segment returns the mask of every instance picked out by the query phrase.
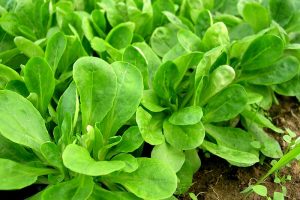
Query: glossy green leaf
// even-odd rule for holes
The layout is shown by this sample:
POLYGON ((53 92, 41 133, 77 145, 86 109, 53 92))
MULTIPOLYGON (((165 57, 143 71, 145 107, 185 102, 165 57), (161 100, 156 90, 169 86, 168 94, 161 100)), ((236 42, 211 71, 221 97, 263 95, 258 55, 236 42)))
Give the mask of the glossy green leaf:
POLYGON ((175 172, 178 172, 181 168, 185 161, 185 154, 181 151, 173 147, 166 143, 164 143, 154 147, 151 153, 151 158, 155 158, 167 163, 168 164, 170 165, 175 172))
POLYGON ((244 75, 248 81, 249 82, 253 84, 264 85, 271 85, 278 84, 291 80, 298 73, 299 69, 299 62, 296 58, 292 56, 288 56, 281 59, 275 63, 271 66, 270 67, 259 70, 251 71, 245 73, 244 75))
POLYGON ((89 200, 100 200, 98 199, 105 200, 110 200, 114 199, 123 200, 141 200, 141 199, 137 197, 133 194, 129 192, 119 191, 111 191, 104 189, 97 185, 95 185, 94 188, 93 192, 89 198, 89 200))
POLYGON ((229 120, 235 117, 240 113, 243 111, 247 104, 247 94, 245 90, 242 86, 238 85, 233 85, 229 87, 222 91, 210 100, 204 108, 204 121, 207 122, 217 122, 229 120))
POLYGON ((230 84, 234 80, 235 76, 235 72, 233 68, 227 65, 222 65, 216 69, 209 75, 209 79, 207 84, 205 88, 203 90, 201 94, 200 105, 202 106, 206 104, 210 98, 217 94, 219 92, 230 84))
POLYGON ((265 68, 269 66, 279 59, 282 54, 284 46, 282 40, 278 37, 274 35, 264 35, 259 37, 252 41, 243 56, 241 61, 241 65, 244 70, 255 70, 265 68))
POLYGON ((152 112, 159 112, 168 109, 160 105, 160 103, 159 99, 155 93, 154 91, 150 90, 144 90, 143 92, 143 96, 141 102, 142 105, 146 108, 152 112))
POLYGON ((260 161, 257 155, 250 153, 237 150, 220 145, 217 145, 213 143, 207 141, 203 141, 202 146, 202 148, 204 148, 208 151, 220 157, 225 159, 232 164, 243 167, 250 166, 260 161))
POLYGON ((11 190, 20 189, 33 184, 37 181, 38 176, 45 175, 54 172, 50 169, 44 168, 37 168, 28 166, 24 164, 19 163, 6 159, 0 158, 0 179, 1 177, 0 188, 2 190, 11 190))
POLYGON ((139 166, 138 165, 137 158, 136 158, 130 154, 129 154, 121 153, 123 154, 119 154, 115 156, 110 160, 115 161, 123 161, 125 163, 125 167, 122 170, 122 171, 130 173, 138 169, 139 166))
POLYGON ((130 45, 131 42, 133 37, 133 33, 135 26, 135 24, 131 22, 127 22, 118 25, 112 29, 109 33, 106 38, 106 41, 115 48, 118 49, 126 48, 126 47, 130 45))
POLYGON ((21 36, 19 36, 15 38, 14 41, 18 49, 23 53, 30 58, 33 57, 44 57, 44 52, 42 48, 31 41, 21 36))
POLYGON ((207 29, 202 39, 202 48, 206 51, 221 45, 228 45, 230 41, 227 28, 225 24, 222 22, 217 22, 207 29))
POLYGON ((59 63, 60 60, 66 48, 67 42, 67 41, 63 33, 59 32, 58 32, 49 38, 45 53, 45 58, 50 66, 51 66, 53 72, 55 72, 59 63))
POLYGON ((53 72, 47 62, 43 59, 38 57, 33 57, 35 58, 30 59, 26 65, 24 72, 24 77, 25 83, 30 93, 36 93, 38 96, 38 109, 44 116, 48 108, 48 104, 49 104, 55 89, 55 81, 53 72))
POLYGON ((113 102, 117 91, 117 79, 115 73, 111 67, 111 66, 101 59, 92 57, 85 57, 78 59, 74 65, 73 77, 77 87, 80 96, 82 117, 82 121, 83 131, 89 125, 93 125, 97 122, 101 122, 113 106, 113 102))
POLYGON ((144 140, 148 143, 152 145, 158 145, 163 143, 164 139, 164 138, 162 134, 162 126, 163 120, 162 116, 159 115, 155 115, 153 116, 142 108, 143 107, 139 107, 136 112, 136 121, 138 125, 139 129, 144 140))
POLYGON ((262 114, 256 111, 248 110, 250 109, 246 109, 240 114, 244 117, 250 121, 250 122, 259 124, 260 125, 264 127, 270 128, 272 130, 278 133, 283 133, 283 130, 279 128, 272 124, 272 122, 262 114))
POLYGON ((138 48, 133 46, 129 46, 124 50, 123 57, 123 61, 127 62, 135 66, 139 69, 142 74, 143 78, 144 88, 148 88, 149 87, 148 78, 148 63, 142 51, 138 48))
POLYGON ((184 151, 185 157, 185 161, 181 169, 177 172, 177 176, 179 180, 178 183, 178 185, 176 191, 177 194, 182 194, 187 192, 192 185, 193 183, 193 176, 199 169, 201 165, 201 162, 199 157, 197 151, 193 149, 194 150, 190 150, 184 151))
POLYGON ((43 119, 40 114, 27 99, 14 92, 5 90, 0 92, 0 105, 1 103, 0 112, 0 133, 5 137, 13 142, 24 145, 33 149, 38 152, 40 151, 40 146, 44 143, 51 140, 45 126, 45 123, 43 119))
POLYGON ((256 2, 247 2, 244 6, 242 13, 244 20, 249 23, 254 30, 256 32, 257 32, 265 28, 269 27, 270 23, 271 22, 269 13, 267 9, 258 3, 256 2))
POLYGON ((300 94, 300 73, 298 73, 294 78, 284 83, 279 84, 274 86, 274 90, 279 94, 287 96, 299 96, 300 94))
POLYGON ((155 159, 143 158, 138 158, 139 168, 135 171, 131 173, 127 173, 123 172, 112 174, 107 176, 107 180, 109 180, 120 184, 124 186, 127 190, 131 192, 137 196, 144 199, 163 199, 171 196, 174 192, 177 184, 177 180, 175 172, 167 165, 163 162, 155 159))
POLYGON ((65 149, 62 155, 64 165, 69 169, 75 172, 86 175, 93 176, 99 176, 109 174, 115 171, 119 171, 125 167, 125 163, 122 161, 96 161, 92 158, 91 157, 88 151, 83 147, 81 147, 75 144, 69 144, 65 149))
POLYGON ((122 125, 132 117, 140 103, 142 97, 143 87, 143 81, 142 76, 139 70, 134 66, 128 63, 122 62, 114 62, 111 66, 116 74, 117 80, 117 90, 113 105, 107 116, 105 118, 103 122, 103 128, 102 132, 105 139, 106 135, 113 136, 122 125))
POLYGON ((92 194, 94 186, 95 185, 93 181, 92 177, 82 176, 81 177, 77 177, 68 181, 53 185, 45 189, 43 193, 42 194, 42 200, 60 199, 61 200, 68 199, 81 200, 88 199, 91 194, 92 194))
POLYGON ((14 80, 22 80, 19 74, 14 70, 9 67, 2 64, 0 64, 0 89, 4 89, 6 85, 7 85, 9 81, 14 80))
POLYGON ((197 106, 190 106, 192 107, 187 107, 180 109, 172 114, 170 118, 169 117, 169 122, 175 125, 191 125, 199 123, 203 115, 203 113, 201 107, 197 106))
POLYGON ((280 25, 284 27, 285 26, 289 23, 293 16, 294 10, 295 12, 294 1, 290 0, 284 0, 286 1, 278 0, 270 0, 269 2, 271 14, 272 18, 280 24, 280 25))
POLYGON ((132 152, 139 148, 142 144, 144 141, 138 127, 136 126, 132 126, 124 132, 122 136, 122 140, 112 149, 111 149, 109 153, 111 154, 120 153, 125 153, 132 152))
POLYGON ((174 147, 181 150, 188 150, 196 148, 200 146, 204 139, 205 133, 204 128, 201 122, 198 123, 193 125, 184 125, 186 126, 173 125, 166 120, 163 125, 164 133, 166 139, 169 144, 174 147))

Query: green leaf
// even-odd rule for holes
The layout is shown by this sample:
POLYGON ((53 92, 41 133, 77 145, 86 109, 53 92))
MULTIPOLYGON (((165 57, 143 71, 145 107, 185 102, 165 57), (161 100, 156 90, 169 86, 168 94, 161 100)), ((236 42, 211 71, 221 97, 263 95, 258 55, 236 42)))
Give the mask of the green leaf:
POLYGON ((42 194, 42 200, 50 200, 55 198, 56 199, 63 200, 68 199, 81 200, 88 199, 91 194, 92 194, 94 186, 93 178, 91 177, 83 176, 79 176, 68 181, 53 185, 45 189, 42 194))
POLYGON ((200 51, 201 43, 201 41, 199 37, 190 31, 185 29, 182 29, 178 31, 177 36, 179 42, 185 50, 190 51, 200 51))
POLYGON ((135 28, 135 24, 131 22, 124 22, 126 23, 122 23, 114 27, 108 34, 105 40, 116 49, 121 49, 125 48, 130 45, 133 37, 133 32, 135 28))
POLYGON ((177 78, 179 74, 178 70, 176 66, 173 62, 169 61, 167 61, 167 62, 161 65, 158 69, 156 73, 154 78, 153 85, 154 90, 158 96, 166 100, 170 100, 168 99, 175 95, 175 84, 177 80, 177 78))
POLYGON ((218 94, 210 100, 204 108, 204 122, 217 122, 229 120, 237 116, 237 115, 243 111, 247 104, 247 94, 245 90, 242 86, 238 85, 231 85, 231 86, 227 88, 218 94))
POLYGON ((9 91, 3 90, 5 91, 0 91, 0 133, 6 138, 16 143, 24 145, 33 149, 38 152, 40 151, 40 146, 44 143, 50 140, 47 130, 44 123, 45 123, 39 112, 38 112, 28 100, 16 93, 9 91))
POLYGON ((178 172, 181 168, 185 161, 185 154, 181 151, 173 147, 166 143, 162 143, 164 144, 157 145, 154 147, 151 153, 151 158, 155 158, 164 162, 166 162, 166 164, 169 164, 175 172, 178 172))
POLYGON ((256 2, 247 2, 244 6, 243 10, 242 11, 242 15, 245 21, 250 24, 254 31, 257 32, 270 26, 270 22, 271 22, 269 13, 267 9, 258 3, 256 2))
POLYGON ((123 57, 123 61, 127 62, 135 66, 139 69, 142 74, 143 78, 144 88, 148 88, 149 87, 148 78, 148 63, 143 53, 139 48, 133 46, 129 46, 124 50, 123 57))
POLYGON ((244 117, 250 121, 250 123, 256 123, 264 127, 270 128, 272 130, 278 133, 282 133, 285 132, 281 129, 272 124, 272 122, 263 115, 258 112, 255 112, 248 109, 246 109, 240 114, 244 117))
POLYGON ((166 27, 157 27, 152 34, 151 39, 150 37, 150 42, 152 49, 158 56, 162 57, 178 42, 176 32, 170 28, 166 27))
POLYGON ((36 93, 38 96, 38 109, 41 113, 44 116, 48 108, 48 104, 49 104, 55 89, 55 82, 54 75, 50 67, 47 63, 43 58, 35 57, 30 59, 26 65, 24 72, 24 77, 25 83, 30 93, 36 93))
POLYGON ((245 152, 229 148, 222 145, 217 145, 213 143, 207 141, 203 141, 202 146, 200 146, 213 154, 214 154, 224 159, 225 159, 232 164, 237 166, 244 167, 250 166, 258 162, 259 162, 259 158, 257 155, 247 152, 245 152))
POLYGON ((124 132, 122 136, 122 140, 112 149, 110 150, 109 154, 124 153, 132 152, 139 148, 142 144, 144 141, 142 137, 138 127, 136 126, 132 126, 124 132))
POLYGON ((14 190, 23 188, 27 186, 31 185, 37 181, 38 176, 45 175, 53 172, 53 170, 45 168, 37 168, 28 166, 24 164, 19 163, 6 159, 0 158, 0 180, 1 178, 0 186, 0 190, 14 190))
POLYGON ((271 66, 270 67, 261 69, 262 70, 257 70, 246 72, 242 75, 247 79, 249 78, 248 82, 253 83, 251 84, 266 85, 271 85, 278 84, 291 80, 298 73, 299 69, 299 62, 295 57, 291 56, 287 56, 279 60, 271 66))
POLYGON ((135 171, 131 173, 120 172, 108 175, 106 179, 123 185, 126 189, 142 199, 162 199, 170 197, 174 192, 176 188, 177 182, 177 178, 175 172, 167 165, 163 162, 155 159, 143 158, 138 158, 139 168, 135 171))
POLYGON ((57 33, 50 37, 48 41, 45 53, 45 58, 51 67, 53 72, 55 72, 60 61, 60 60, 62 57, 67 45, 67 40, 62 32, 58 32, 57 33))
POLYGON ((123 200, 141 200, 141 199, 137 197, 133 194, 128 192, 114 191, 112 191, 106 190, 95 184, 93 192, 89 198, 91 200, 100 200, 98 199, 105 200, 110 200, 114 199, 123 200))
POLYGON ((146 108, 152 112, 163 112, 161 111, 168 109, 166 108, 161 106, 160 103, 159 99, 156 94, 153 90, 144 90, 143 92, 143 96, 141 102, 142 105, 146 108))
POLYGON ((202 39, 202 44, 203 50, 207 51, 216 47, 223 45, 227 45, 231 42, 230 41, 227 28, 225 24, 222 22, 217 22, 207 29, 202 39))
POLYGON ((137 158, 136 158, 133 156, 129 154, 121 153, 123 154, 119 154, 115 156, 110 160, 115 161, 122 161, 124 162, 126 166, 122 169, 122 171, 130 173, 138 169, 139 166, 138 165, 137 158))
POLYGON ((179 180, 178 183, 177 189, 176 190, 176 194, 182 194, 187 192, 193 183, 193 176, 199 169, 201 165, 201 161, 196 150, 189 150, 184 152, 185 156, 185 161, 182 167, 178 173, 177 171, 177 176, 179 180))
POLYGON ((262 196, 266 197, 267 195, 267 188, 265 186, 261 185, 256 185, 252 186, 253 191, 260 196, 262 196))
POLYGON ((111 65, 117 77, 117 90, 116 95, 114 99, 113 105, 111 109, 103 121, 102 128, 103 128, 102 132, 104 137, 111 136, 115 135, 118 129, 127 121, 132 117, 140 103, 142 97, 143 87, 143 80, 140 71, 134 66, 128 63, 122 62, 115 62, 111 65))
POLYGON ((41 152, 43 156, 49 164, 59 169, 59 170, 63 171, 63 165, 61 153, 58 148, 58 147, 55 143, 51 142, 47 142, 41 145, 41 152))
POLYGON ((270 0, 269 3, 271 14, 272 18, 277 22, 283 27, 284 27, 289 23, 292 18, 295 11, 294 2, 295 1, 289 0, 284 0, 286 1, 278 0, 270 0))
POLYGON ((267 134, 263 129, 254 123, 249 122, 251 121, 246 120, 247 124, 247 128, 254 136, 262 145, 260 149, 261 152, 266 156, 272 158, 281 158, 283 155, 279 142, 275 139, 267 134))
POLYGON ((163 125, 164 133, 166 139, 169 144, 178 149, 183 150, 188 150, 193 149, 199 147, 202 143, 204 139, 205 133, 204 128, 201 122, 198 123, 193 125, 187 125, 183 126, 173 125, 166 120, 165 121, 163 125))
POLYGON ((19 37, 15 37, 14 41, 18 49, 28 57, 30 58, 35 57, 44 57, 44 52, 42 48, 31 41, 21 36, 17 36, 19 37))
POLYGON ((169 122, 175 125, 191 125, 199 123, 203 115, 203 113, 201 107, 197 106, 189 106, 191 107, 187 107, 177 110, 179 111, 174 112, 169 119, 169 122))
POLYGON ((69 169, 75 172, 86 175, 91 176, 100 176, 109 174, 115 171, 119 171, 125 167, 125 163, 122 161, 96 161, 92 158, 91 157, 88 151, 84 148, 75 144, 69 144, 65 149, 62 155, 64 165, 69 169))
POLYGON ((0 89, 4 89, 6 85, 7 85, 9 81, 14 80, 22 80, 19 74, 14 70, 9 67, 2 64, 0 64, 0 89))
POLYGON ((162 126, 163 120, 161 116, 162 115, 155 115, 153 116, 142 108, 143 107, 139 107, 136 112, 136 121, 138 125, 139 129, 144 140, 148 143, 152 145, 158 145, 163 143, 164 139, 163 135, 162 134, 162 126))
POLYGON ((279 59, 282 54, 284 46, 282 40, 278 37, 274 35, 264 35, 259 37, 252 41, 243 56, 241 61, 241 65, 244 71, 250 70, 255 70, 265 68, 271 65, 277 60, 279 59))
POLYGON ((214 126, 206 123, 205 128, 206 132, 216 140, 218 144, 229 148, 245 152, 254 153, 252 154, 258 155, 258 151, 252 147, 251 142, 255 141, 251 133, 247 132, 244 131, 238 128, 226 127, 214 126))
POLYGON ((117 79, 115 74, 111 66, 101 59, 93 57, 82 57, 75 62, 74 66, 73 77, 77 87, 80 96, 82 117, 82 126, 84 131, 88 125, 93 125, 97 122, 101 122, 113 106, 113 102, 117 91, 117 79))
POLYGON ((206 104, 210 98, 217 94, 219 92, 230 84, 234 80, 235 76, 235 72, 233 68, 227 65, 224 65, 220 66, 216 69, 209 75, 209 79, 207 84, 205 88, 203 90, 200 97, 201 97, 200 104, 202 106, 206 104))
POLYGON ((23 163, 27 161, 35 160, 36 158, 34 154, 28 151, 22 146, 11 141, 7 139, 0 134, 0 158, 2 158, 9 159, 14 161, 23 163))
POLYGON ((300 73, 298 73, 294 78, 288 81, 274 86, 273 89, 274 89, 276 93, 286 96, 299 96, 300 94, 300 73))

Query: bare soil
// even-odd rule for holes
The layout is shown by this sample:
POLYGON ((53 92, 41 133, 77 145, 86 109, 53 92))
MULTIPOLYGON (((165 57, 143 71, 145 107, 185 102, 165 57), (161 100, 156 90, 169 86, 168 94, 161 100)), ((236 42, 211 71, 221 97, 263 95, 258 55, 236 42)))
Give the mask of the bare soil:
MULTIPOLYGON (((261 164, 257 164, 251 167, 245 168, 240 168, 231 166, 224 160, 216 157, 206 158, 202 155, 200 155, 202 163, 200 170, 194 175, 194 183, 189 192, 191 192, 195 194, 199 200, 235 200, 250 199, 257 200, 266 199, 253 194, 247 197, 239 192, 246 188, 250 185, 254 183, 270 169, 270 160, 266 159, 263 165, 261 164)), ((288 128, 295 132, 300 137, 300 104, 295 98, 285 97, 278 97, 280 104, 272 107, 270 111, 270 116, 273 120, 274 124, 284 129, 288 128)), ((281 170, 282 175, 292 175, 292 180, 284 184, 287 188, 287 195, 285 199, 294 200, 300 200, 300 165, 295 160, 290 167, 287 167, 281 170)), ((268 189, 269 196, 273 196, 274 191, 281 191, 281 185, 274 183, 274 176, 271 176, 266 180, 264 184, 268 189)), ((287 143, 283 141, 281 136, 269 130, 267 130, 270 134, 278 140, 283 150, 287 148, 287 143)), ((187 194, 180 199, 187 200, 191 199, 187 194)))

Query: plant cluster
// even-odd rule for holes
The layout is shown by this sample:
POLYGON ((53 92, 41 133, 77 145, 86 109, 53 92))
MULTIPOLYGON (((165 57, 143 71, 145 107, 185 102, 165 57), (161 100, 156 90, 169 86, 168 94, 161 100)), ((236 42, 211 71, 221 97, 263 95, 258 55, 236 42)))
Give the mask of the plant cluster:
POLYGON ((0 0, 0 190, 15 190, 37 183, 46 185, 45 189, 28 199, 120 199, 124 200, 145 199, 176 199, 175 195, 186 193, 192 183, 193 174, 198 170, 201 164, 198 154, 199 149, 221 157, 233 165, 247 167, 259 162, 261 156, 277 159, 283 156, 279 143, 267 134, 263 128, 268 128, 278 133, 284 133, 280 128, 275 127, 265 113, 276 100, 275 94, 300 97, 300 11, 300 2, 293 0, 103 0, 0 0))

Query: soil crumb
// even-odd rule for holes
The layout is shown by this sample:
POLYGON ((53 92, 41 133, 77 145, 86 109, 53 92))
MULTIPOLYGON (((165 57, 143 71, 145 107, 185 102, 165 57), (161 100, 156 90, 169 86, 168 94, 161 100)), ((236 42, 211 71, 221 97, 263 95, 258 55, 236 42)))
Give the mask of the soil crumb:
MULTIPOLYGON (((214 156, 210 158, 206 158, 200 153, 202 164, 201 168, 194 176, 194 183, 189 192, 193 193, 197 196, 198 200, 241 200, 245 199, 254 200, 264 200, 266 199, 253 194, 247 197, 239 192, 246 188, 251 184, 253 184, 270 169, 270 160, 266 159, 263 165, 259 164, 259 163, 251 167, 245 168, 240 168, 232 166, 224 160, 214 156)), ((296 98, 288 97, 278 97, 279 105, 274 105, 269 112, 269 114, 275 125, 283 129, 288 128, 293 131, 300 137, 300 104, 296 98)), ((287 194, 285 198, 289 200, 300 200, 300 189, 299 185, 300 181, 300 166, 295 160, 290 166, 281 170, 281 175, 291 175, 292 180, 283 185, 287 187, 287 194)), ((274 183, 274 176, 272 175, 263 183, 268 189, 268 195, 272 197, 275 191, 282 192, 281 185, 274 183)), ((283 140, 281 135, 267 131, 278 140, 284 152, 288 144, 283 140)), ((187 194, 179 198, 182 200, 188 200, 192 199, 187 194)))

